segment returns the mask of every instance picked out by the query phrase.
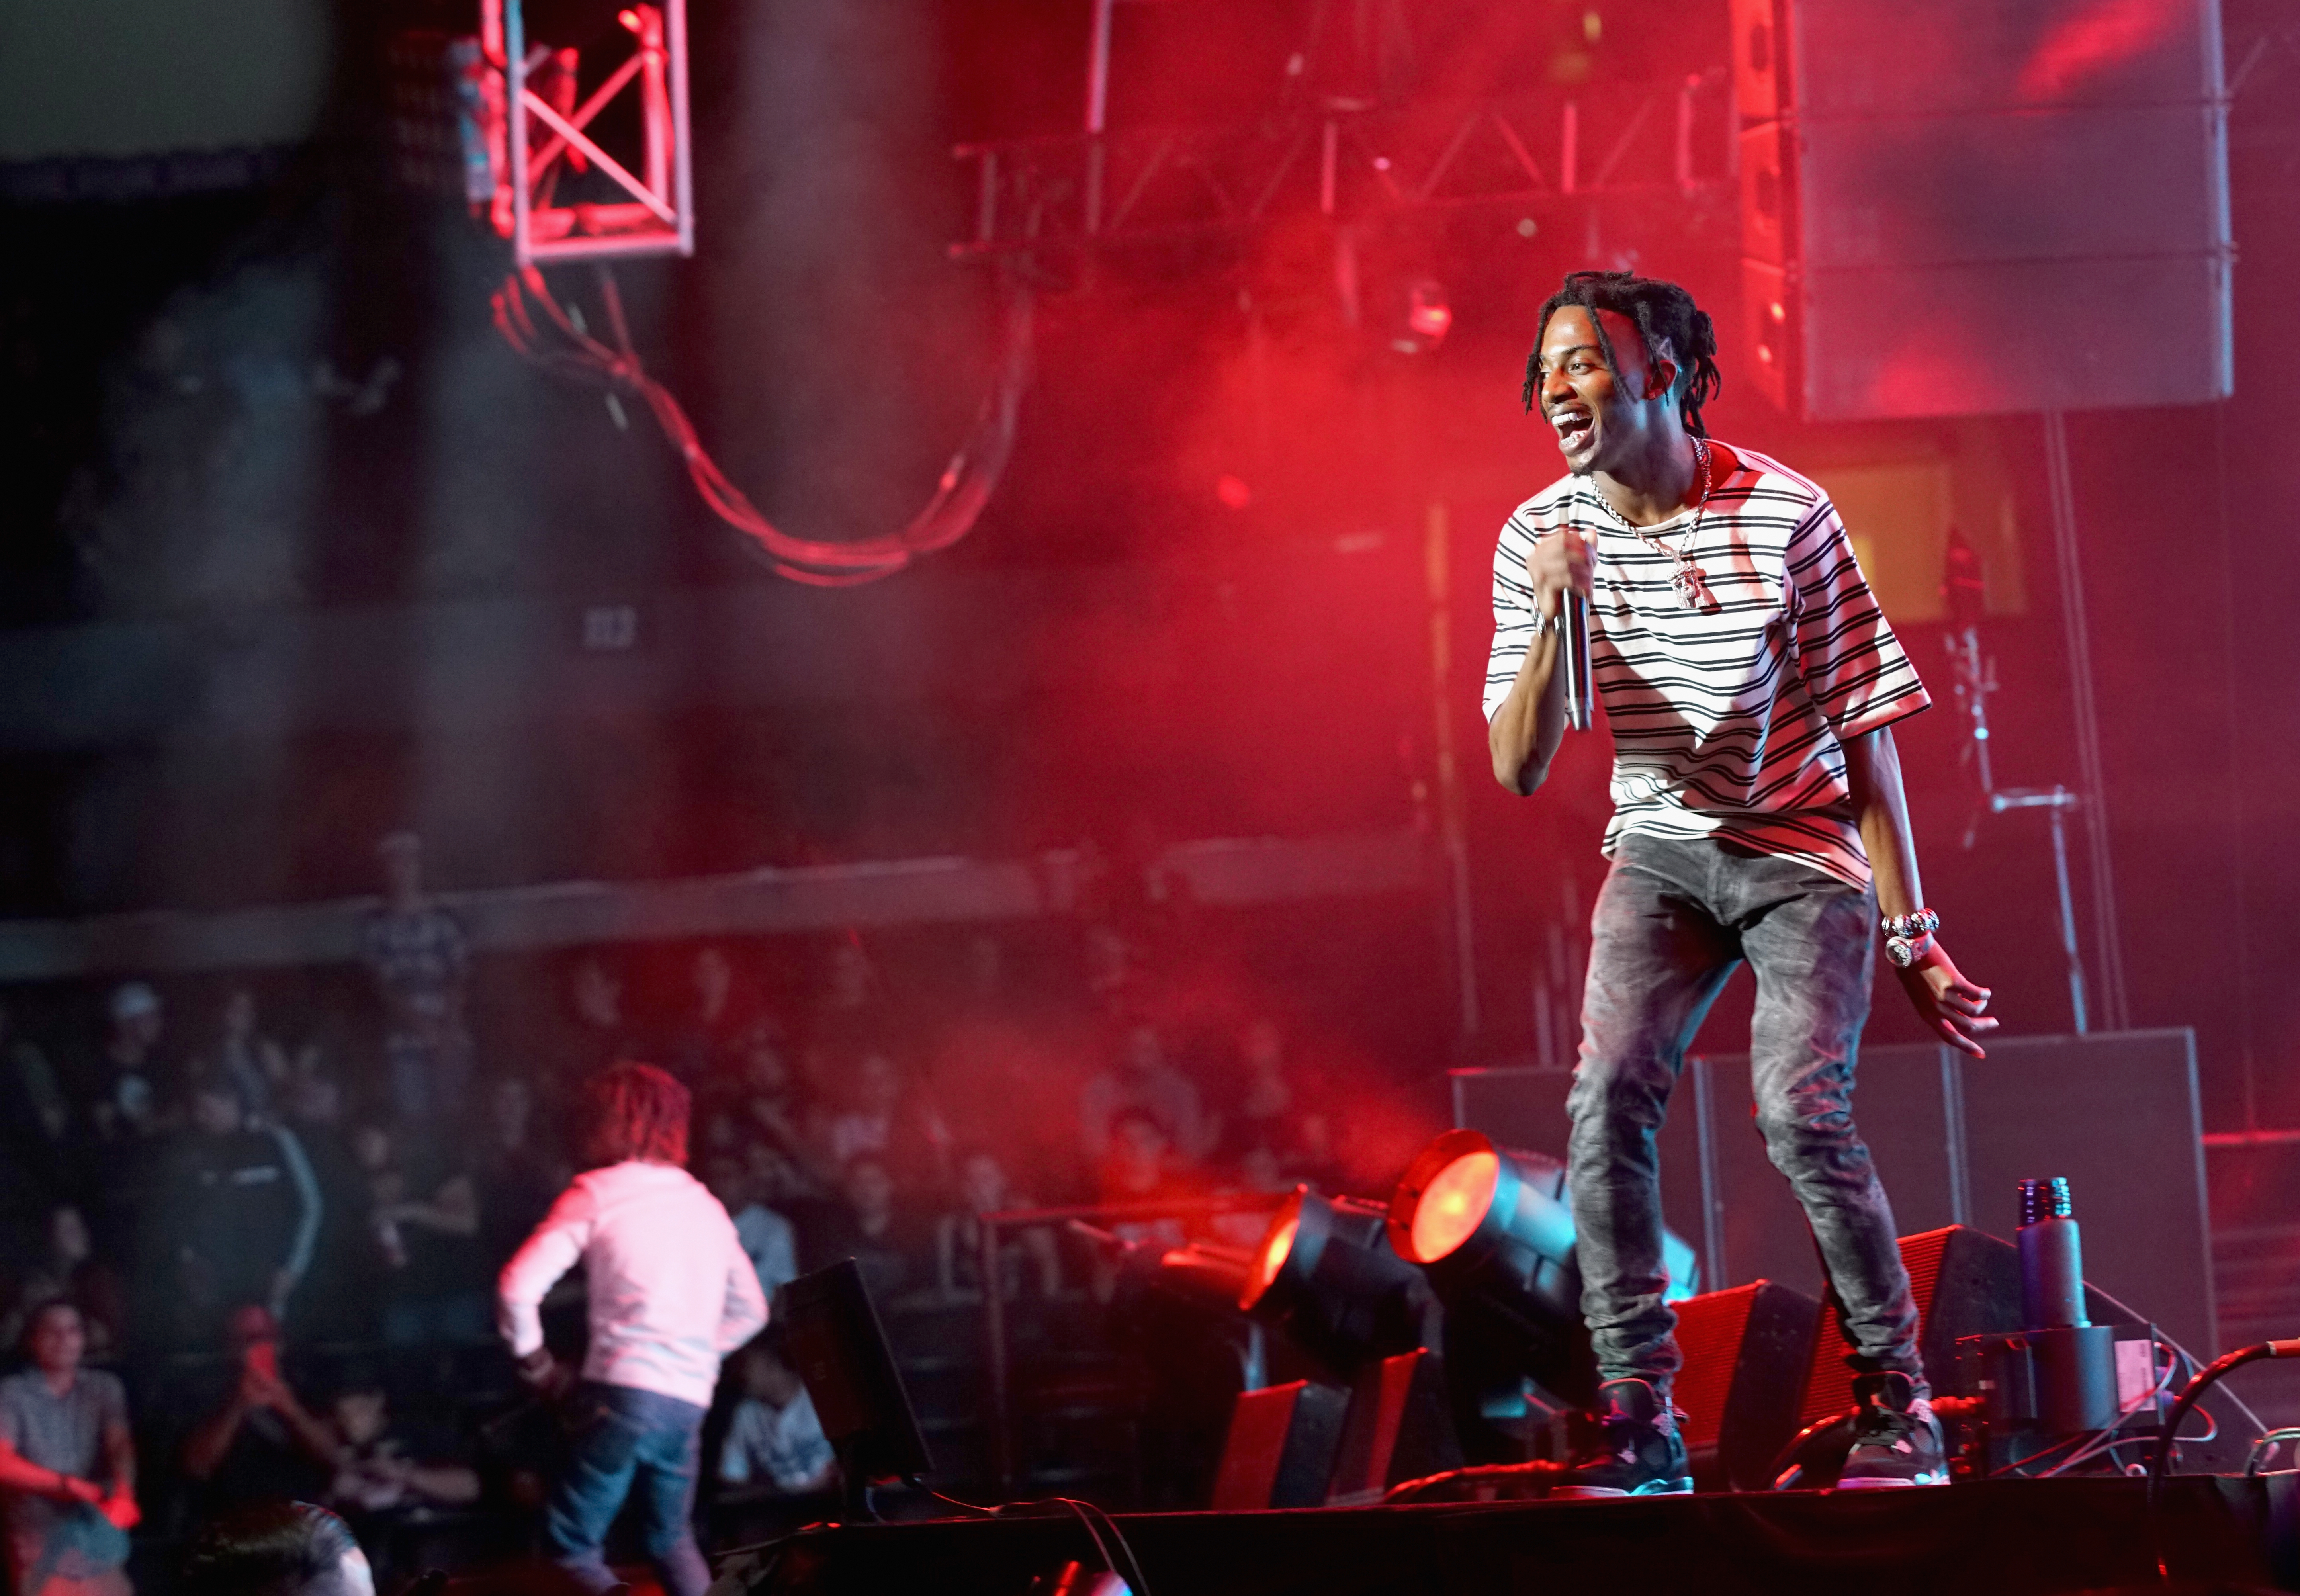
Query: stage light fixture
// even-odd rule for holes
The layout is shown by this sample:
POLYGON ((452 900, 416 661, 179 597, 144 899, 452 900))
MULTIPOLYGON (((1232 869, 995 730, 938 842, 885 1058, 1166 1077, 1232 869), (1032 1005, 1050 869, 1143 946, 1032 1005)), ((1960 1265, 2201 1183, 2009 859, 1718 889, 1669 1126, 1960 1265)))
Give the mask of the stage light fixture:
MULTIPOLYGON (((1400 1258, 1421 1266, 1441 1297, 1473 1294, 1529 1330, 1545 1332, 1579 1323, 1579 1275, 1574 1253, 1575 1226, 1565 1188, 1565 1165, 1541 1154, 1499 1148, 1481 1132, 1455 1129, 1440 1136, 1414 1157, 1392 1194, 1387 1216, 1388 1238, 1400 1258)), ((1695 1294, 1699 1286, 1697 1261, 1690 1245, 1664 1231, 1665 1297, 1673 1301, 1695 1294)))
POLYGON ((1346 1374, 1373 1358, 1410 1351, 1423 1343, 1431 1297, 1421 1270, 1389 1247, 1384 1234, 1388 1211, 1380 1203, 1322 1196, 1303 1185, 1286 1199, 1264 1234, 1238 1305, 1250 1315, 1283 1331, 1307 1352, 1346 1374))
POLYGON ((1409 289, 1408 327, 1430 347, 1434 348, 1443 342, 1450 329, 1454 317, 1445 289, 1434 280, 1425 279, 1413 283, 1409 289))

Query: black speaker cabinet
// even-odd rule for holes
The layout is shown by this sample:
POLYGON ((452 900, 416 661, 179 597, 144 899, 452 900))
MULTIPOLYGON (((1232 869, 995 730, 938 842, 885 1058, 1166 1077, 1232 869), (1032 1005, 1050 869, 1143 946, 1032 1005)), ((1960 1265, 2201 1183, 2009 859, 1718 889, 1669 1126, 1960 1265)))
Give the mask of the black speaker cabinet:
POLYGON ((1338 1388, 1304 1380, 1241 1393, 1236 1405, 1215 1478, 1211 1506, 1216 1511, 1316 1507, 1324 1503, 1333 1475, 1350 1394, 1338 1388))
MULTIPOLYGON (((2005 1333, 2021 1328, 2018 1255, 2011 1243, 1969 1226, 1954 1226, 1900 1238, 1899 1246, 1920 1316, 1919 1345, 1926 1376, 1938 1392, 1958 1390, 1958 1341, 1963 1337, 2005 1333)), ((1852 1374, 1846 1361, 1846 1349, 1833 1310, 1818 1323, 1799 1422, 1806 1425, 1853 1406, 1852 1374)))
POLYGON ((1335 1506, 1376 1502, 1394 1485, 1461 1467, 1464 1459, 1453 1420, 1442 1359, 1427 1349, 1387 1358, 1362 1372, 1353 1384, 1329 1499, 1335 1506))
POLYGON ((1777 1283, 1762 1281, 1679 1302, 1678 1338, 1683 1359, 1673 1398, 1686 1416, 1684 1434, 1697 1489, 1760 1491, 1770 1487, 1769 1465, 1799 1427, 1807 1373, 1821 1318, 1821 1304, 1812 1297, 1777 1283))

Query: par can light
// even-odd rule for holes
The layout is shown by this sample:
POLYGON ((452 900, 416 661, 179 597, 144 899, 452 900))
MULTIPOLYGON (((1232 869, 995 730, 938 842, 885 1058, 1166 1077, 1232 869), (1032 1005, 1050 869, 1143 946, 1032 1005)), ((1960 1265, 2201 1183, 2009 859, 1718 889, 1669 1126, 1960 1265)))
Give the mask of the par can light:
POLYGON ((1565 1200, 1563 1164, 1538 1154, 1498 1149, 1487 1135, 1474 1130, 1454 1130, 1438 1137, 1412 1160, 1393 1193, 1387 1215, 1387 1236, 1399 1258, 1421 1267, 1442 1297, 1464 1290, 1504 1300, 1495 1304, 1545 1327, 1578 1320, 1579 1274, 1573 1255, 1574 1225, 1565 1200))
POLYGON ((1388 1247, 1384 1235, 1388 1210, 1380 1203, 1322 1196, 1304 1185, 1289 1193, 1266 1231, 1238 1305, 1257 1319, 1283 1329, 1305 1351, 1346 1372, 1373 1357, 1412 1350, 1421 1342, 1421 1317, 1429 1297, 1420 1270, 1388 1247))
MULTIPOLYGON (((1414 1157, 1394 1191, 1388 1211, 1387 1234, 1398 1257, 1421 1267, 1442 1298, 1474 1294, 1530 1327, 1546 1328, 1578 1324, 1579 1284, 1573 1222, 1562 1161, 1538 1153, 1499 1148, 1479 1131, 1459 1129, 1440 1135, 1414 1157)), ((1668 1300, 1679 1300, 1698 1290, 1697 1261, 1691 1247, 1673 1234, 1663 1233, 1668 1300)))

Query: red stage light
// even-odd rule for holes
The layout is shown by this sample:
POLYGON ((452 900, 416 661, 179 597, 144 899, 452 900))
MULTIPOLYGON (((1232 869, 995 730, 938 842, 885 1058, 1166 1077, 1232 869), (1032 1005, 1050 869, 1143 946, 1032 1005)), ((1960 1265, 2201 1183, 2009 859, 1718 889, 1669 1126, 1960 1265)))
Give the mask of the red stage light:
POLYGON ((1433 347, 1442 342, 1450 329, 1454 316, 1442 287, 1433 282, 1424 281, 1413 285, 1410 291, 1407 323, 1412 331, 1433 347))
POLYGON ((1500 1169, 1499 1157, 1491 1150, 1466 1152, 1437 1173, 1423 1188, 1412 1217, 1409 1243, 1412 1261, 1432 1264, 1452 1254, 1476 1232, 1492 1205, 1500 1169))
POLYGON ((1257 1251, 1253 1274, 1239 1301, 1240 1309, 1250 1310, 1271 1287, 1291 1254, 1300 1229, 1300 1194, 1296 1193, 1269 1230, 1257 1251))
POLYGON ((1219 478, 1216 486, 1216 497, 1225 507, 1234 510, 1242 510, 1251 503, 1253 497, 1252 488, 1246 482, 1234 475, 1226 473, 1219 478))

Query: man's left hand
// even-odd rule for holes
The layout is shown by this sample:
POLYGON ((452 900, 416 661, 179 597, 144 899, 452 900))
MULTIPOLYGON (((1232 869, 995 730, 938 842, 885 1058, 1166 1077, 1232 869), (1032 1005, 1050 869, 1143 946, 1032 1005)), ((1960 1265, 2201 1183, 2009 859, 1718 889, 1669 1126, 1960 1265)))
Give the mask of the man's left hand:
POLYGON ((1896 967, 1896 973, 1921 1019, 1947 1044, 1978 1060, 1986 1057, 1979 1039, 1997 1028, 1998 1021, 1986 1014, 1991 991, 1964 979, 1937 939, 1923 959, 1909 968, 1896 967))
POLYGON ((518 1360, 518 1376, 523 1384, 547 1401, 557 1401, 573 1385, 573 1371, 555 1358, 546 1347, 541 1347, 518 1360))

